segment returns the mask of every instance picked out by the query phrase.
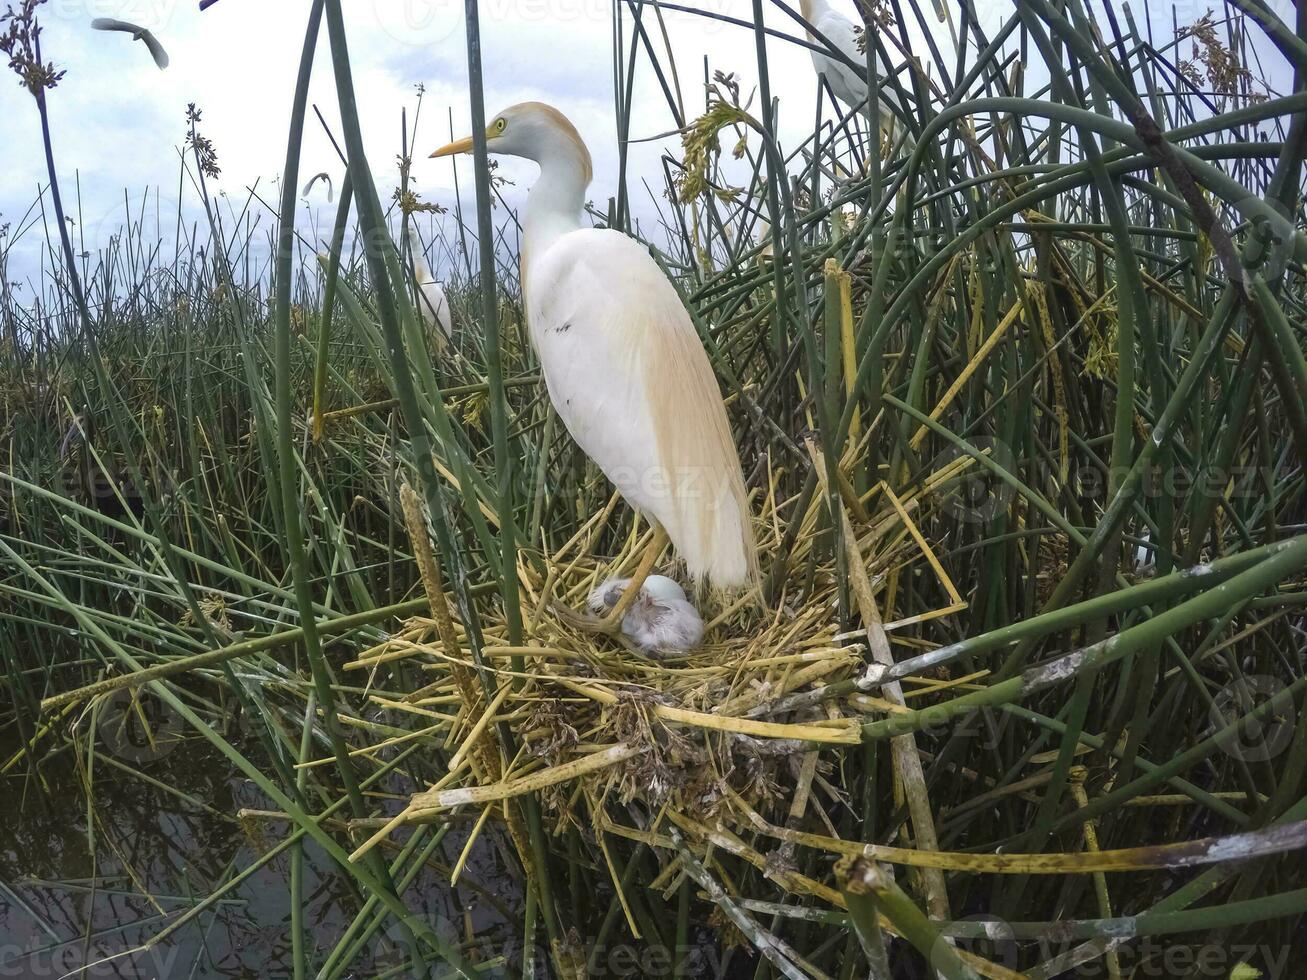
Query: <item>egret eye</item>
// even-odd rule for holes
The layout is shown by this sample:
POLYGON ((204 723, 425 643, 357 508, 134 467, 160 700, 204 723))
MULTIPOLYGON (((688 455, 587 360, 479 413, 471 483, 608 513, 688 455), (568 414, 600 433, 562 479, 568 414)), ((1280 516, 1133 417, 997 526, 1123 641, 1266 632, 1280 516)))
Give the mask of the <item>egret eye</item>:
POLYGON ((506 120, 500 117, 495 123, 495 131, 498 133, 502 133, 506 128, 506 120))

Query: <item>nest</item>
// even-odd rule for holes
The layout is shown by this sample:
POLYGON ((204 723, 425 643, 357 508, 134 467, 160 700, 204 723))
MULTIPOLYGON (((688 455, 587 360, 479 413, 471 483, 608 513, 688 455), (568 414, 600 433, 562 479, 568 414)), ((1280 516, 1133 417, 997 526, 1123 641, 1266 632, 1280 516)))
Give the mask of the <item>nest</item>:
MULTIPOLYGON (((896 644, 914 654, 930 647, 908 628, 966 608, 917 524, 943 503, 972 460, 952 459, 921 480, 914 492, 898 497, 882 485, 859 496, 841 473, 840 494, 819 492, 786 500, 766 496, 759 544, 764 567, 790 569, 772 577, 775 600, 764 605, 758 594, 698 597, 706 627, 705 642, 688 656, 674 660, 650 660, 557 614, 557 605, 581 609, 593 588, 607 577, 631 573, 653 533, 635 522, 619 555, 605 560, 589 550, 612 507, 597 515, 554 555, 523 557, 518 569, 525 642, 514 645, 497 602, 484 607, 481 650, 474 652, 446 594, 416 496, 405 488, 405 511, 432 609, 347 666, 365 672, 400 659, 423 670, 430 682, 387 708, 421 714, 443 723, 451 770, 439 783, 413 794, 407 807, 359 850, 364 851, 404 823, 440 819, 460 807, 481 807, 502 817, 522 849, 526 841, 514 801, 533 793, 549 830, 575 825, 595 848, 594 864, 612 868, 603 848, 606 833, 648 844, 670 856, 660 888, 687 870, 676 849, 719 847, 755 866, 786 892, 815 895, 841 905, 837 891, 796 873, 785 826, 815 814, 834 837, 828 810, 848 806, 837 771, 844 750, 861 745, 864 724, 906 708, 898 686, 882 691, 877 681, 896 644), (882 622, 880 612, 910 580, 916 609, 923 595, 938 594, 938 607, 900 622, 882 622), (842 542, 852 622, 842 628, 835 541, 842 542), (744 843, 744 834, 773 838, 766 854, 744 843)), ((920 681, 912 694, 924 698, 953 686, 946 678, 920 681)))

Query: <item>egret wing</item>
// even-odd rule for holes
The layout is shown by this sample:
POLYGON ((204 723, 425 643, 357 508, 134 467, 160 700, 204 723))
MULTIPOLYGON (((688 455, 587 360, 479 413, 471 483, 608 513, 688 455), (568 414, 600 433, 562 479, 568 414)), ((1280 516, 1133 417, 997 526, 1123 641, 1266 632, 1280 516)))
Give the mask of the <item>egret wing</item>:
POLYGON ((132 23, 112 18, 94 18, 91 23, 91 27, 96 30, 128 33, 144 42, 157 66, 161 69, 168 67, 170 60, 167 53, 161 44, 149 30, 132 23))
POLYGON ((156 37, 150 31, 143 31, 139 37, 147 47, 155 63, 161 70, 167 68, 170 62, 168 54, 156 37))
POLYGON ((322 172, 313 176, 304 186, 301 193, 302 197, 307 198, 318 181, 325 181, 327 188, 327 199, 328 203, 332 203, 334 199, 334 190, 332 180, 330 176, 327 172, 322 172))
POLYGON ((129 33, 134 35, 142 31, 142 28, 128 22, 112 18, 94 18, 90 24, 93 29, 101 31, 113 31, 129 33))

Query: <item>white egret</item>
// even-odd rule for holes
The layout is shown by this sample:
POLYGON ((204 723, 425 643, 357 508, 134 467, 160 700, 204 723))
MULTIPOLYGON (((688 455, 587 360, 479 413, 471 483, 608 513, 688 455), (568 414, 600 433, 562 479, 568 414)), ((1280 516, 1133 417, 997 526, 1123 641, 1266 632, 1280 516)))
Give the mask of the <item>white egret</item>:
POLYGON ((139 26, 128 22, 111 18, 97 18, 91 21, 91 28, 99 31, 120 32, 131 34, 135 40, 139 40, 144 42, 158 68, 163 69, 167 68, 169 64, 169 57, 162 45, 148 29, 139 26))
MULTIPOLYGON (((852 20, 832 8, 827 0, 801 0, 800 7, 804 19, 855 65, 864 66, 867 56, 858 48, 858 31, 852 20)), ((817 74, 825 78, 834 96, 851 108, 860 107, 868 100, 868 84, 862 76, 842 60, 824 51, 809 50, 817 74)), ((895 93, 882 84, 880 89, 879 114, 881 127, 893 135, 896 122, 895 108, 899 105, 895 93)), ((808 39, 823 47, 822 42, 809 33, 808 39)))
MULTIPOLYGON (((669 537, 694 580, 726 588, 745 586, 756 579, 757 562, 747 496, 722 397, 705 351, 678 293, 646 247, 617 230, 583 227, 584 195, 593 175, 590 154, 571 122, 557 110, 540 102, 512 106, 495 117, 485 132, 489 152, 532 159, 540 169, 525 210, 521 270, 528 325, 552 403, 570 434, 628 501, 654 523, 655 533, 633 580, 600 628, 614 633, 669 537)), ((432 157, 470 152, 474 141, 470 137, 442 147, 432 157)))
MULTIPOLYGON (((660 575, 650 575, 639 590, 639 594, 621 621, 621 634, 642 653, 659 656, 672 656, 687 653, 701 642, 705 626, 697 610, 689 603, 683 590, 674 580, 660 575)), ((598 615, 614 608, 631 584, 631 579, 611 579, 603 583, 592 592, 589 601, 590 610, 598 615)))
POLYGON ((328 203, 333 203, 334 199, 334 189, 332 180, 329 174, 324 171, 313 176, 304 186, 301 193, 301 198, 307 198, 316 184, 320 181, 325 181, 327 188, 327 199, 328 203))
POLYGON ((416 281, 418 286, 420 314, 427 329, 436 328, 446 340, 452 336, 452 322, 449 305, 443 288, 434 278, 428 267, 416 233, 410 229, 410 238, 416 281))

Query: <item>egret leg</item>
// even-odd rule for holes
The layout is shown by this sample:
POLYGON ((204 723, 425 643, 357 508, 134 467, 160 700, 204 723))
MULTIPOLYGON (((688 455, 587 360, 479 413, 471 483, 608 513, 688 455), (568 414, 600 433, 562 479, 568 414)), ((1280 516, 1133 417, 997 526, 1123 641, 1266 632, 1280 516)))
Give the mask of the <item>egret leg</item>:
POLYGON ((653 538, 642 556, 639 566, 616 604, 608 614, 599 621, 598 628, 601 632, 612 634, 619 633, 622 621, 626 613, 638 598, 644 584, 669 540, 665 531, 660 524, 654 524, 654 533, 653 538))
POLYGON ((626 613, 638 598, 641 590, 669 539, 662 526, 654 524, 654 537, 642 555, 639 566, 615 606, 602 618, 576 612, 556 603, 553 608, 560 619, 572 626, 589 632, 620 636, 622 621, 626 613))

